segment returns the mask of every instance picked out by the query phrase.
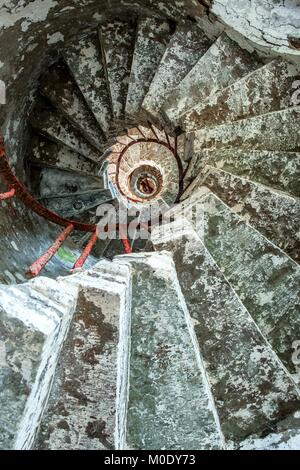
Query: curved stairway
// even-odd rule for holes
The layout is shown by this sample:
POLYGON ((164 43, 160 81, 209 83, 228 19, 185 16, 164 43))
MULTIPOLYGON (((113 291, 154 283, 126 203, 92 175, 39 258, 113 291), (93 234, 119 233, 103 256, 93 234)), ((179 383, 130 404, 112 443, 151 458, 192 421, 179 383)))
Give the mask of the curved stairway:
MULTIPOLYGON (((32 193, 44 206, 64 218, 87 223, 99 223, 106 205, 134 207, 139 214, 139 224, 148 208, 157 203, 166 221, 153 227, 150 240, 140 240, 136 230, 130 240, 132 255, 124 255, 123 239, 98 239, 92 253, 98 260, 92 268, 79 270, 56 280, 40 277, 27 283, 0 288, 1 363, 5 385, 1 401, 6 410, 0 421, 0 444, 1 448, 76 449, 181 449, 286 448, 298 445, 300 404, 298 364, 293 354, 300 339, 299 302, 299 223, 300 107, 295 97, 295 83, 299 78, 299 68, 279 57, 267 61, 245 50, 224 33, 213 42, 194 23, 178 24, 150 16, 131 23, 117 19, 100 25, 98 30, 77 38, 42 76, 34 110, 30 116, 31 140, 26 161, 26 182, 32 193)), ((89 235, 73 231, 73 240, 79 248, 86 246, 89 235)))

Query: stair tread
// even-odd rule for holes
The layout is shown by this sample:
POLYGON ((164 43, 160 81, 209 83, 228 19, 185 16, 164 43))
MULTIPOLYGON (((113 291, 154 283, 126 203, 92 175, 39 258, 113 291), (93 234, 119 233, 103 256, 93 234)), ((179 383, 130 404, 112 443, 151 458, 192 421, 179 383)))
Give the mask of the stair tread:
POLYGON ((96 208, 102 204, 112 201, 111 195, 109 191, 105 192, 98 191, 100 192, 90 192, 89 194, 81 195, 75 195, 67 197, 47 198, 47 197, 42 199, 42 204, 50 210, 60 215, 61 217, 74 220, 77 220, 84 223, 94 223, 89 219, 91 217, 85 218, 86 212, 96 208))
POLYGON ((78 131, 75 127, 68 122, 58 111, 45 109, 41 110, 37 110, 32 114, 30 122, 33 128, 39 131, 43 135, 57 142, 65 145, 74 151, 95 162, 100 162, 101 152, 94 149, 78 131))
POLYGON ((71 326, 64 342, 55 374, 53 386, 35 443, 37 449, 69 450, 73 449, 110 450, 122 446, 122 434, 124 426, 121 407, 126 393, 126 384, 122 386, 118 381, 120 361, 127 361, 124 357, 127 353, 126 340, 126 328, 128 317, 129 270, 124 266, 117 269, 107 269, 107 263, 99 262, 98 269, 94 268, 87 273, 77 273, 69 277, 67 283, 77 285, 79 289, 77 302, 71 326), (113 279, 113 273, 118 273, 118 279, 113 279), (102 437, 95 439, 95 432, 102 437))
POLYGON ((105 143, 105 137, 86 102, 80 90, 72 77, 68 68, 65 64, 61 63, 60 64, 56 64, 49 69, 47 74, 43 79, 41 85, 42 92, 52 103, 74 126, 79 128, 80 132, 89 140, 91 144, 97 148, 105 143))
POLYGON ((188 449, 215 449, 222 448, 222 442, 212 409, 212 405, 206 389, 206 382, 199 364, 184 309, 179 296, 176 283, 176 274, 171 258, 168 254, 151 254, 147 255, 135 255, 115 259, 131 264, 132 274, 132 313, 130 382, 127 418, 127 446, 132 449, 167 449, 171 450, 188 449), (141 297, 140 292, 148 293, 141 297))
POLYGON ((297 197, 300 197, 299 179, 300 157, 300 153, 294 152, 257 150, 231 148, 229 149, 203 149, 200 153, 196 154, 193 165, 193 169, 190 175, 192 179, 197 176, 206 163, 217 168, 253 181, 297 197))
POLYGON ((129 23, 117 20, 115 20, 100 26, 100 39, 106 70, 112 105, 113 116, 116 121, 124 118, 129 82, 133 54, 135 34, 135 28, 129 23))
POLYGON ((1 379, 0 444, 2 449, 21 449, 29 443, 27 449, 32 445, 32 439, 43 407, 43 403, 47 395, 47 381, 45 377, 53 373, 52 361, 57 355, 58 345, 61 340, 61 333, 73 307, 74 288, 68 286, 62 294, 60 286, 56 282, 46 278, 40 278, 33 283, 29 283, 24 286, 5 286, 0 288, 0 306, 1 340, 5 362, 1 364, 0 371, 1 379), (47 290, 44 294, 37 291, 39 287, 47 290), (57 302, 53 302, 51 296, 54 291, 57 302), (51 349, 51 360, 46 356, 51 349), (30 421, 30 429, 28 429, 28 417, 30 421), (55 282, 56 288, 52 287, 55 282))
POLYGON ((188 134, 184 133, 177 137, 177 153, 180 158, 182 163, 183 171, 186 172, 193 155, 193 138, 194 138, 193 134, 188 134))
POLYGON ((73 194, 79 192, 98 190, 104 190, 103 182, 101 177, 81 175, 76 173, 68 172, 58 169, 49 168, 41 170, 40 191, 39 190, 40 197, 48 197, 55 196, 60 197, 60 194, 73 194))
POLYGON ((195 180, 195 186, 203 185, 207 187, 245 221, 262 233, 262 234, 294 259, 299 261, 299 231, 300 209, 300 201, 294 199, 282 193, 276 192, 271 189, 241 177, 207 165, 195 180))
POLYGON ((223 33, 200 59, 190 72, 179 85, 163 106, 163 111, 171 122, 176 121, 180 116, 188 111, 208 96, 229 85, 260 66, 259 62, 254 55, 241 48, 224 33, 223 33))
POLYGON ((230 122, 287 108, 294 106, 293 99, 293 95, 294 91, 293 86, 297 76, 297 69, 281 59, 275 59, 247 75, 226 88, 214 94, 196 106, 180 119, 181 127, 188 131, 205 127, 211 127, 221 123, 230 122))
MULTIPOLYGON (((300 336, 298 300, 300 273, 299 266, 281 250, 243 220, 215 196, 210 192, 200 191, 183 203, 187 208, 186 216, 189 220, 193 219, 191 208, 196 207, 197 221, 194 217, 193 224, 200 238, 234 289, 260 329, 282 361, 291 372, 295 373, 295 366, 292 360, 292 342, 300 336), (276 329, 282 319, 286 326, 285 334, 281 336, 280 331, 276 329)), ((180 205, 174 211, 180 211, 180 205)))
POLYGON ((30 162, 42 166, 64 170, 89 175, 97 175, 100 167, 95 163, 87 159, 78 153, 73 151, 65 145, 56 143, 41 136, 34 136, 32 143, 32 147, 29 156, 30 162))
POLYGON ((1 395, 0 430, 0 445, 1 449, 12 449, 23 414, 26 404, 27 396, 32 389, 40 361, 45 338, 43 334, 25 325, 19 319, 11 317, 0 306, 1 344, 1 351, 5 359, 5 369, 1 363, 0 375, 1 379, 1 385, 0 389, 1 395))
POLYGON ((101 51, 98 34, 94 34, 82 38, 68 47, 65 52, 64 57, 84 97, 104 133, 107 135, 109 131, 111 122, 111 107, 102 54, 101 51))
POLYGON ((140 112, 141 106, 163 55, 170 37, 170 27, 167 21, 149 17, 140 20, 138 24, 131 72, 128 91, 126 107, 126 113, 130 116, 136 115, 140 112))
POLYGON ((300 106, 296 106, 286 110, 278 111, 242 120, 227 124, 223 124, 215 127, 200 129, 195 132, 195 152, 199 151, 203 148, 215 148, 213 149, 238 147, 240 149, 279 151, 300 151, 300 128, 299 124, 300 118, 300 106))
POLYGON ((200 58, 207 50, 212 43, 197 26, 191 25, 186 26, 179 26, 172 37, 168 46, 165 52, 143 103, 143 108, 151 114, 155 116, 159 112, 168 96, 172 93, 174 89, 184 78, 200 58))
POLYGON ((300 397, 295 384, 266 341, 232 288, 188 222, 180 219, 169 225, 154 229, 152 239, 156 250, 167 250, 173 254, 179 283, 189 312, 191 316, 209 384, 216 406, 222 431, 227 445, 232 441, 239 442, 252 433, 260 434, 291 412, 299 409, 300 397))

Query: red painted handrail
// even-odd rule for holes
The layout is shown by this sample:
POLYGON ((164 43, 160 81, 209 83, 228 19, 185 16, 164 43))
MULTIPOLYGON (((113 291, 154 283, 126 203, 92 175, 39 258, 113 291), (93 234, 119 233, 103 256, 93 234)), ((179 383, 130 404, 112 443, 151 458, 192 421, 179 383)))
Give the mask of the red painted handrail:
MULTIPOLYGON (((0 174, 9 188, 8 192, 0 194, 0 200, 5 200, 15 196, 23 202, 27 207, 40 216, 60 226, 65 227, 64 231, 59 235, 55 241, 44 254, 33 263, 26 274, 30 277, 36 277, 56 253, 74 229, 85 232, 91 232, 92 234, 87 245, 74 265, 72 269, 81 268, 90 254, 97 240, 97 228, 96 224, 87 224, 66 219, 47 209, 34 198, 14 174, 7 160, 3 138, 0 135, 0 174)), ((119 156, 117 167, 117 185, 118 183, 118 177, 121 161, 126 151, 133 145, 143 142, 151 142, 158 143, 168 148, 174 155, 177 161, 180 175, 183 171, 181 160, 177 154, 176 142, 174 150, 171 145, 170 140, 166 133, 167 142, 160 140, 151 124, 151 129, 156 139, 146 138, 140 129, 138 129, 143 138, 136 140, 131 138, 131 142, 125 146, 119 156)), ((130 254, 132 251, 127 236, 123 234, 119 226, 116 226, 120 233, 120 238, 124 247, 124 252, 130 254)))
POLYGON ((54 242, 43 255, 34 262, 30 267, 26 273, 27 277, 35 277, 40 274, 42 270, 58 251, 64 242, 68 237, 75 227, 71 224, 65 228, 63 232, 58 236, 54 242))
POLYGON ((62 218, 62 217, 46 208, 37 201, 28 191, 14 174, 8 162, 5 151, 3 138, 0 137, 0 173, 10 190, 14 190, 17 198, 19 199, 34 212, 46 219, 60 226, 67 227, 71 224, 74 225, 74 229, 85 232, 96 232, 96 224, 87 224, 62 218))
POLYGON ((9 191, 4 193, 0 193, 0 201, 6 200, 11 198, 15 196, 15 190, 13 189, 9 191))
POLYGON ((82 252, 82 253, 74 265, 72 269, 73 270, 80 268, 82 268, 85 262, 89 256, 91 252, 97 241, 98 237, 98 236, 97 232, 94 232, 91 236, 86 246, 82 252))

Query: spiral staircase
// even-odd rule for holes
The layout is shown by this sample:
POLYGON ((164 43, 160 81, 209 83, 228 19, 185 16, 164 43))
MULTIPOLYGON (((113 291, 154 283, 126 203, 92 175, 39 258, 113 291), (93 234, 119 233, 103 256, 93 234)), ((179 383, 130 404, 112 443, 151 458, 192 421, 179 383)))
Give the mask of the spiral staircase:
POLYGON ((300 340, 299 301, 299 224, 300 107, 295 98, 295 84, 300 76, 300 65, 281 57, 264 58, 241 47, 224 32, 212 40, 190 18, 183 23, 148 15, 131 21, 116 17, 74 38, 63 50, 58 59, 43 71, 28 120, 31 135, 26 152, 23 181, 11 174, 3 146, 1 172, 7 185, 0 197, 5 205, 17 199, 54 224, 53 233, 64 227, 54 244, 31 263, 24 278, 9 279, 0 285, 0 406, 0 446, 5 449, 168 449, 172 450, 219 449, 300 448, 300 397, 298 364, 294 352, 300 340), (111 239, 104 214, 111 207, 116 210, 115 236, 111 239), (156 209, 149 240, 139 237, 151 211, 156 209), (125 229, 138 213, 137 222, 130 236, 125 229), (119 217, 122 207, 130 216, 125 224, 119 217), (50 267, 63 258, 58 270, 50 267))

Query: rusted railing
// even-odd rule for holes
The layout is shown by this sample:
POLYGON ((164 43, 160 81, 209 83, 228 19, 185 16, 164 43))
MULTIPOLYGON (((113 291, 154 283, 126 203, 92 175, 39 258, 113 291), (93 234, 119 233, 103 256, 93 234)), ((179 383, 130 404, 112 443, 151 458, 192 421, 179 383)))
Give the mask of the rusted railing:
POLYGON ((71 233, 75 227, 71 224, 65 228, 63 232, 59 235, 55 241, 47 250, 47 251, 32 264, 26 273, 27 277, 36 277, 44 269, 47 264, 54 256, 71 233))
MULTIPOLYGON (((28 277, 36 277, 53 257, 72 232, 74 230, 86 232, 90 232, 91 236, 87 244, 72 269, 81 268, 91 253, 97 241, 97 228, 96 224, 88 224, 66 219, 53 212, 46 208, 36 200, 19 180, 11 169, 6 155, 3 138, 0 135, 0 174, 8 187, 8 191, 0 194, 0 201, 16 197, 27 207, 35 213, 53 223, 64 228, 63 232, 59 234, 57 238, 44 254, 31 265, 27 272, 28 277)), ((127 135, 131 142, 125 144, 121 143, 124 147, 119 155, 117 166, 117 185, 120 193, 124 195, 118 183, 118 179, 122 158, 130 147, 139 143, 150 142, 159 144, 170 150, 176 159, 179 171, 179 196, 182 191, 181 183, 183 172, 182 162, 177 153, 177 138, 175 138, 175 146, 172 146, 168 135, 165 131, 166 140, 161 140, 151 123, 148 124, 154 136, 153 138, 146 137, 141 129, 137 128, 142 137, 137 139, 127 135)), ((120 235, 120 239, 124 247, 125 253, 131 253, 131 247, 124 230, 120 235)), ((119 230, 119 225, 116 226, 117 230, 119 230)))
MULTIPOLYGON (((95 236, 97 226, 94 224, 87 224, 66 219, 47 209, 36 200, 19 180, 15 175, 10 166, 6 155, 3 137, 0 136, 0 174, 7 187, 9 190, 7 192, 0 194, 0 201, 6 200, 11 198, 16 197, 27 207, 35 213, 53 223, 59 226, 64 227, 64 231, 59 235, 55 241, 42 256, 35 261, 30 267, 27 272, 28 277, 33 277, 37 276, 56 253, 74 229, 85 232, 90 232, 95 236)), ((81 265, 82 267, 87 257, 81 259, 81 265)), ((83 253, 86 254, 86 248, 83 253)))

